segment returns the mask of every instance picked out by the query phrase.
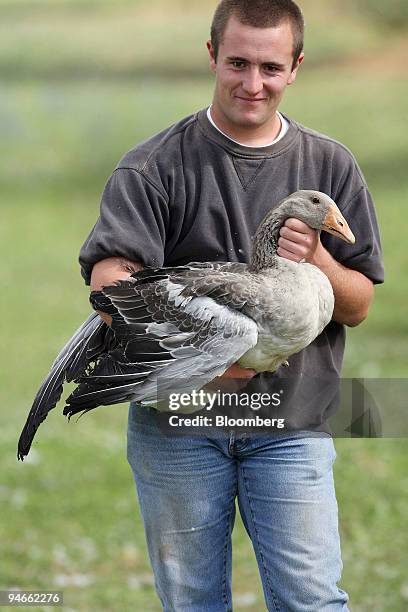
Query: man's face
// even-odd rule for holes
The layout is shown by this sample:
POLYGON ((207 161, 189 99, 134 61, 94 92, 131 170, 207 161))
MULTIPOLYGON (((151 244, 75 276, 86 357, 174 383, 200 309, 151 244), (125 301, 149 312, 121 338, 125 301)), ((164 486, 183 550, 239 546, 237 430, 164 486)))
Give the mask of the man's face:
POLYGON ((276 111, 287 86, 294 82, 299 64, 303 58, 303 54, 293 68, 293 34, 289 22, 283 22, 276 27, 266 28, 257 28, 240 23, 233 15, 229 20, 222 41, 219 46, 217 61, 215 61, 214 52, 210 41, 207 45, 210 54, 211 68, 216 76, 216 82, 213 103, 212 114, 219 127, 230 135, 254 131, 261 137, 271 133, 271 129, 276 123, 276 111))

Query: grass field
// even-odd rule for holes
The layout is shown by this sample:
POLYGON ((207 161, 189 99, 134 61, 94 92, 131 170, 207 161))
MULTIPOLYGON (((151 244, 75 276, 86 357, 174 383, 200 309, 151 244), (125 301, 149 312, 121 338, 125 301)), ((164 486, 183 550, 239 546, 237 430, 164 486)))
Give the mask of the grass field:
MULTIPOLYGON (((76 254, 96 218, 102 186, 121 155, 139 140, 210 103, 212 88, 203 47, 213 2, 112 2, 0 0, 2 19, 0 26, 0 154, 2 278, 1 318, 2 322, 0 448, 1 467, 0 588, 64 589, 66 611, 160 610, 153 586, 131 474, 125 459, 126 406, 101 408, 78 422, 68 423, 55 411, 41 428, 28 461, 18 465, 15 455, 16 442, 34 394, 57 350, 88 313, 87 290, 80 277, 76 254)), ((408 194, 406 118, 407 81, 401 78, 405 48, 403 38, 376 26, 347 3, 348 11, 316 0, 302 3, 310 23, 307 62, 281 108, 291 116, 344 142, 356 154, 375 198, 382 232, 387 278, 386 284, 378 289, 369 319, 358 328, 349 331, 344 375, 359 377, 407 378, 408 334, 405 273, 408 261, 405 239, 408 228, 404 207, 408 194)), ((342 585, 350 592, 353 612, 403 612, 408 608, 407 541, 408 460, 406 439, 337 440, 336 476, 345 567, 342 585)), ((234 587, 236 608, 256 612, 265 609, 254 556, 239 519, 234 534, 234 587)))

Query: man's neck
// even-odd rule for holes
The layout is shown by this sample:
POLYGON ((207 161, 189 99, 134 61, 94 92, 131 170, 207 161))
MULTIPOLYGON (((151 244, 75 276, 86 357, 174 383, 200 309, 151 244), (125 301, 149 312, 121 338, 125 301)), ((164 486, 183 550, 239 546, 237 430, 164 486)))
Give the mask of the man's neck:
POLYGON ((211 106, 209 111, 212 121, 217 129, 230 139, 244 146, 253 147, 261 147, 270 145, 280 134, 282 127, 282 123, 279 114, 277 111, 268 126, 263 125, 258 127, 251 126, 247 128, 238 126, 232 130, 230 124, 226 125, 214 106, 211 106))

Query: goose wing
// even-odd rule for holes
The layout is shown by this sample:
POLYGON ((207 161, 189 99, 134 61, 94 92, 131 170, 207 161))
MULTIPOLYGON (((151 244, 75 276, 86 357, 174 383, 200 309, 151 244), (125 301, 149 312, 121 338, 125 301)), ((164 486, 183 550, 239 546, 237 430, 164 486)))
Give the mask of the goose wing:
MULTIPOLYGON (((191 264, 176 268, 146 269, 135 274, 128 281, 120 281, 113 286, 104 288, 102 293, 117 310, 118 314, 112 325, 120 344, 118 351, 108 356, 88 376, 81 378, 79 386, 68 399, 64 414, 70 416, 78 412, 87 411, 99 405, 132 400, 166 409, 166 401, 171 393, 188 393, 203 386, 224 371, 257 343, 258 333, 256 323, 240 311, 251 298, 251 292, 245 286, 241 274, 246 264, 191 264)), ((94 294, 92 300, 100 297, 94 294)))
POLYGON ((28 454, 37 429, 47 416, 48 412, 55 407, 61 396, 64 382, 70 382, 78 378, 85 373, 91 361, 95 360, 99 354, 115 341, 112 332, 96 313, 92 313, 80 327, 62 349, 51 366, 51 370, 38 391, 19 439, 17 456, 21 461, 28 454))

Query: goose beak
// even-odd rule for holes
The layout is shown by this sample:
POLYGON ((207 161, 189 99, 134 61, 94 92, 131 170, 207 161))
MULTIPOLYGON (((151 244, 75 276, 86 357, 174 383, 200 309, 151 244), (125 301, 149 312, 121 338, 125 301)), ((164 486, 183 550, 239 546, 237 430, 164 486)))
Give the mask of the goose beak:
POLYGON ((350 244, 355 244, 355 236, 351 231, 345 219, 336 205, 333 202, 330 207, 324 221, 321 229, 327 232, 336 236, 341 239, 350 244))

